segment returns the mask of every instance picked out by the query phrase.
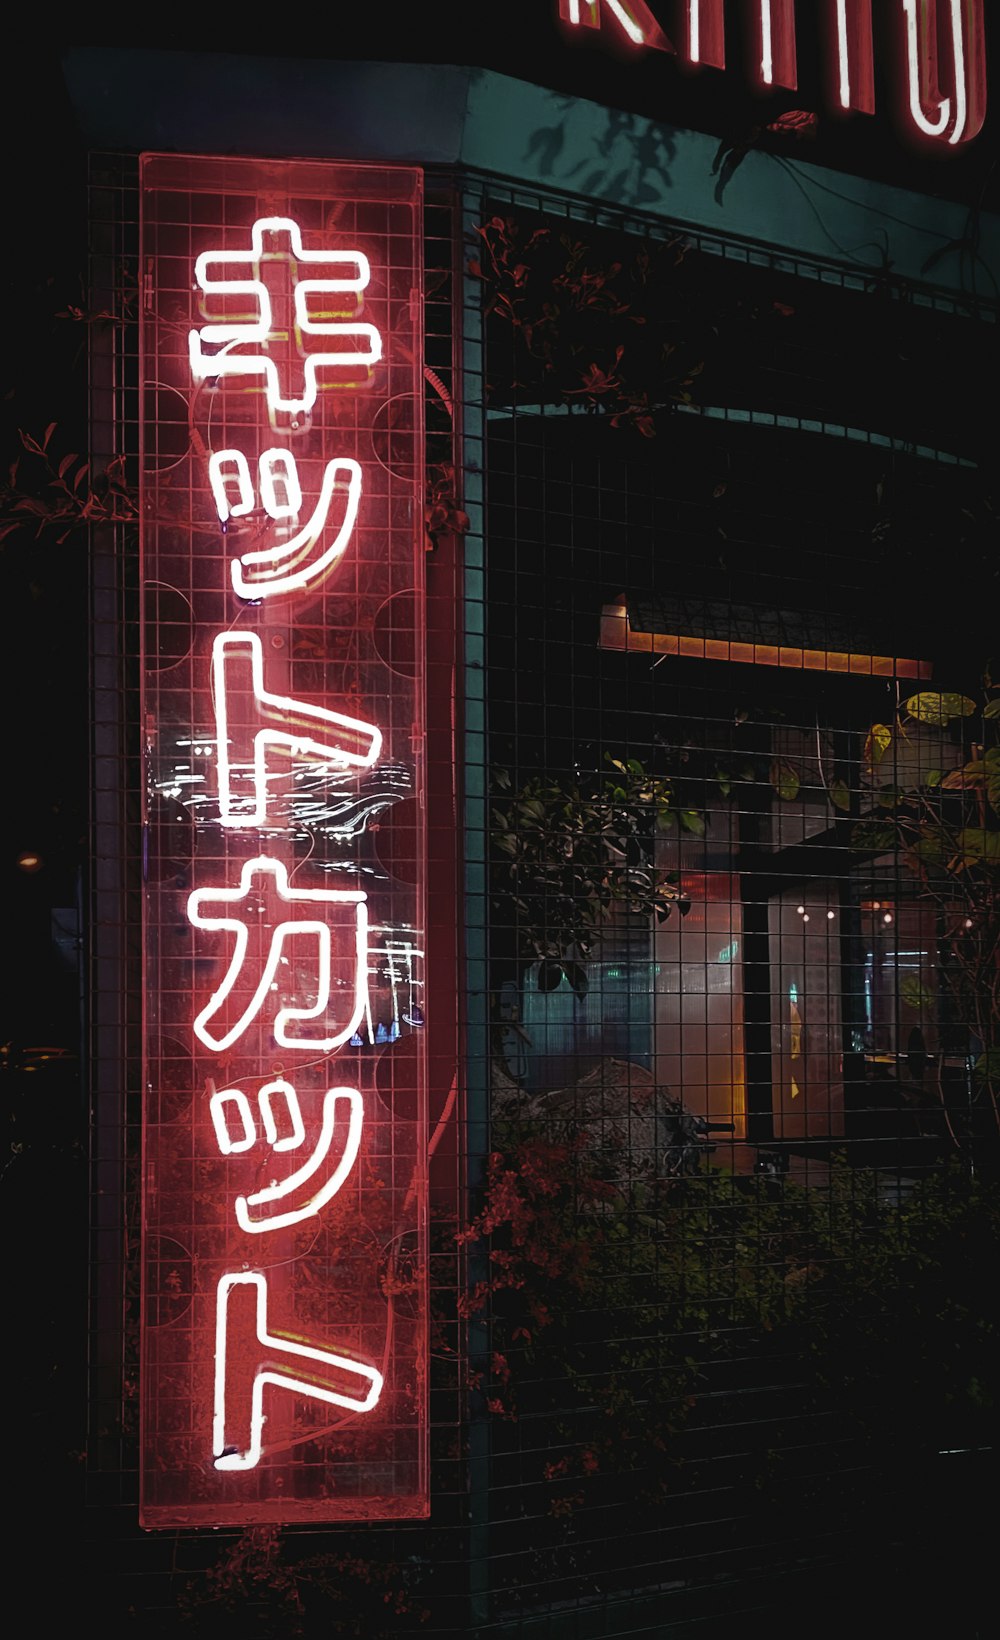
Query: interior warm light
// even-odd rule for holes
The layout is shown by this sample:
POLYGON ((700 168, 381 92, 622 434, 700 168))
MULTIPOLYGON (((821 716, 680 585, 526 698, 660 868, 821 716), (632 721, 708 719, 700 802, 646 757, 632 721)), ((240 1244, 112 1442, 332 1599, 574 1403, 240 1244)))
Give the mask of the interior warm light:
POLYGON ((43 863, 41 856, 33 852, 26 852, 19 855, 17 861, 18 867, 23 871, 27 873, 32 873, 40 869, 43 863))
POLYGON ((849 653, 737 641, 723 638, 637 631, 632 628, 626 603, 603 605, 600 623, 599 647, 603 649, 653 654, 731 663, 774 666, 851 675, 930 679, 933 673, 931 662, 918 659, 849 653))

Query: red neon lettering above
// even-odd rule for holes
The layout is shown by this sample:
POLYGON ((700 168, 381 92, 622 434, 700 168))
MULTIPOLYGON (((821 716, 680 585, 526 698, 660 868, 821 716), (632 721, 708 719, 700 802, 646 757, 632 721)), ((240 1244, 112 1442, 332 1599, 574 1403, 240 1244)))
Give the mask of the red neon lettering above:
POLYGON ((725 41, 724 0, 684 0, 685 49, 683 53, 684 59, 693 65, 705 65, 721 69, 725 68, 725 41))
POLYGON ((987 98, 984 21, 982 0, 910 0, 901 0, 905 19, 907 104, 910 117, 921 135, 955 146, 971 141, 983 127, 987 98))
POLYGON ((568 24, 600 29, 602 22, 602 11, 604 7, 620 32, 634 45, 670 52, 673 48, 646 4, 644 0, 559 0, 559 16, 568 24))
POLYGON ((875 114, 874 65, 871 0, 829 0, 833 13, 833 36, 836 47, 836 101, 841 110, 875 114))
POLYGON ((758 0, 755 24, 758 46, 754 72, 759 84, 766 89, 779 85, 792 89, 797 89, 797 73, 794 8, 794 0, 758 0))
MULTIPOLYGON (((988 102, 983 0, 898 0, 897 16, 903 32, 901 68, 908 118, 922 137, 956 146, 969 142, 982 130, 988 102)), ((559 17, 568 25, 599 29, 607 16, 616 33, 638 46, 678 55, 690 66, 726 67, 724 0, 679 0, 680 49, 679 54, 643 0, 558 0, 559 17)), ((874 51, 871 0, 826 0, 833 64, 834 104, 842 110, 875 114, 874 51)), ((794 0, 753 0, 754 46, 751 74, 762 91, 777 87, 798 88, 794 0)))

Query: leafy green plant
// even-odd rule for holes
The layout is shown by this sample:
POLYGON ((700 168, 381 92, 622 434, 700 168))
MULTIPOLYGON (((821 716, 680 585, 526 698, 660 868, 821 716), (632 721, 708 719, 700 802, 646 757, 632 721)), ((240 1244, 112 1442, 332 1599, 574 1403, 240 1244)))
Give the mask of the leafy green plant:
MULTIPOLYGON (((500 1426, 529 1419, 537 1462, 538 1513, 586 1531, 587 1506, 615 1498, 638 1510, 670 1495, 674 1467, 685 1461, 687 1427, 702 1416, 701 1396, 719 1382, 739 1382, 755 1359, 775 1385, 789 1369, 808 1406, 826 1416, 835 1409, 891 1467, 894 1442, 933 1451, 953 1440, 990 1441, 997 1421, 996 1374, 1000 1367, 1000 1306, 988 1272, 1000 1246, 1000 1186, 953 1169, 922 1181, 903 1201, 886 1194, 877 1173, 834 1159, 827 1178, 809 1188, 757 1174, 742 1177, 709 1167, 697 1176, 665 1177, 656 1157, 624 1186, 613 1174, 597 1134, 582 1123, 553 1124, 521 1113, 499 1123, 479 1210, 461 1240, 480 1244, 482 1276, 465 1302, 466 1313, 490 1320, 490 1349, 472 1386, 500 1426)), ((768 1486, 773 1455, 760 1453, 755 1485, 768 1486)))
POLYGON ((676 874, 658 869, 653 860, 655 834, 678 825, 700 835, 705 821, 696 809, 675 807, 672 783, 666 778, 650 775, 637 759, 617 759, 608 755, 609 776, 579 775, 567 781, 539 774, 514 791, 506 771, 496 771, 490 831, 494 865, 494 915, 513 930, 520 961, 544 961, 564 972, 578 989, 585 983, 580 964, 587 959, 616 910, 664 920, 675 906, 685 911, 676 874))
MULTIPOLYGON (((960 692, 922 690, 905 699, 891 723, 872 726, 865 756, 874 781, 879 770, 891 764, 894 747, 904 753, 915 730, 922 726, 941 731, 962 724, 962 746, 971 754, 955 769, 927 768, 904 785, 885 782, 875 792, 880 818, 856 822, 851 831, 853 847, 866 852, 895 850, 913 882, 918 899, 933 908, 936 914, 938 967, 953 1017, 965 1027, 970 1051, 974 1056, 974 1097, 989 1113, 996 1133, 1000 1130, 1000 690, 987 668, 982 702, 960 692)), ((910 996, 913 1004, 933 999, 910 996)))

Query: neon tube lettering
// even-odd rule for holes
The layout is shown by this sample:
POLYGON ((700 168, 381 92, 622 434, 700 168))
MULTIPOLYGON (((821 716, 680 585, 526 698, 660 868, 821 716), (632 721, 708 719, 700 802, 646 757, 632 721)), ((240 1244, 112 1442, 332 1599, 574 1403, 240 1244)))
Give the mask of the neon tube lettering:
POLYGON ((270 217, 258 219, 251 228, 251 249, 244 251, 208 251, 197 256, 195 278, 205 296, 250 296, 257 305, 257 318, 211 321, 189 332, 189 361, 195 381, 236 377, 265 376, 268 410, 296 415, 308 413, 316 402, 319 370, 363 368, 367 376, 382 357, 382 338, 376 327, 367 323, 345 323, 338 319, 314 318, 309 311, 309 297, 350 292, 358 297, 370 283, 370 265, 361 251, 305 251, 299 226, 292 218, 270 217), (263 258, 278 259, 275 251, 265 252, 265 236, 288 236, 292 264, 340 266, 351 264, 352 276, 296 279, 293 285, 294 321, 300 335, 335 338, 342 343, 354 340, 357 346, 305 354, 300 363, 305 381, 300 396, 283 394, 276 361, 265 353, 233 353, 232 348, 265 346, 274 327, 270 294, 259 274, 263 258), (212 270, 217 266, 251 273, 251 277, 214 277, 212 270))
POLYGON ((220 1151, 224 1155, 237 1154, 251 1149, 256 1142, 256 1129, 248 1098, 241 1090, 233 1088, 214 1092, 210 1098, 210 1113, 220 1151), (240 1118, 243 1133, 239 1139, 232 1137, 226 1111, 229 1105, 234 1107, 240 1118))
MULTIPOLYGON (((194 1032, 203 1045, 216 1052, 223 1052, 241 1037, 263 1007, 275 987, 284 947, 289 938, 308 935, 316 941, 318 950, 317 1001, 305 1007, 277 1006, 273 1029, 274 1040, 282 1047, 333 1051, 351 1038, 365 1013, 367 1002, 367 895, 357 891, 289 888, 285 864, 271 857, 260 856, 243 863, 239 888, 210 888, 191 892, 187 902, 187 917, 196 928, 233 933, 236 943, 227 973, 193 1023, 194 1032), (349 1020, 340 1030, 290 1033, 290 1026, 320 1019, 328 1009, 332 993, 332 943, 329 922, 316 919, 290 920, 259 932, 259 938, 269 938, 269 949, 250 997, 235 1024, 220 1032, 210 1029, 211 1022, 226 1006, 248 963, 250 936, 248 924, 235 915, 206 915, 202 908, 220 904, 224 909, 247 901, 258 876, 286 902, 302 902, 351 913, 354 926, 354 977, 349 1020)), ((255 933, 260 927, 255 917, 255 933)))
POLYGON ((982 0, 948 0, 953 96, 942 94, 938 44, 940 19, 937 0, 902 0, 906 29, 906 65, 908 110, 915 127, 925 136, 955 145, 972 140, 982 128, 986 110, 985 42, 982 0))
POLYGON ((218 1284, 216 1306, 215 1375, 213 1429, 213 1455, 215 1468, 222 1470, 254 1469, 263 1455, 264 1390, 274 1387, 299 1397, 313 1399, 357 1413, 367 1413, 377 1404, 383 1387, 382 1375, 373 1367, 340 1354, 299 1343, 268 1330, 268 1295, 266 1277, 258 1273, 237 1273, 224 1275, 218 1284), (257 1368, 252 1382, 248 1444, 242 1452, 228 1440, 232 1410, 227 1401, 227 1351, 231 1294, 240 1286, 254 1289, 256 1340, 262 1353, 275 1362, 289 1363, 285 1370, 264 1362, 257 1368), (346 1378, 347 1385, 337 1388, 317 1382, 321 1373, 328 1381, 346 1378))
POLYGON ((215 706, 220 822, 225 827, 261 827, 267 823, 267 764, 269 751, 276 749, 292 757, 324 761, 343 767, 369 768, 379 759, 383 736, 375 725, 264 689, 263 647, 257 634, 220 633, 213 642, 212 675, 215 706), (256 727, 260 718, 276 717, 283 726, 256 727))
POLYGON ((759 0, 757 11, 757 24, 759 43, 759 83, 767 89, 777 84, 792 89, 797 89, 797 73, 794 10, 794 0, 759 0))
MULTIPOLYGON (((671 52, 673 48, 644 0, 603 0, 618 26, 632 44, 645 46, 649 48, 671 52)), ((593 29, 601 28, 601 0, 559 0, 559 14, 562 20, 573 26, 581 25, 593 29)))
POLYGON ((833 0, 833 37, 835 42, 836 74, 835 100, 841 109, 874 114, 875 107, 874 71, 871 0, 833 0))
POLYGON ((247 552, 231 564, 232 585, 239 596, 255 600, 302 590, 319 585, 341 558, 350 540, 357 517, 362 488, 362 469, 354 459, 341 458, 327 463, 316 508, 307 522, 290 540, 247 552), (343 484, 344 476, 347 482, 347 495, 343 520, 334 537, 317 553, 334 494, 343 484))
POLYGON ((266 513, 275 520, 298 517, 302 504, 302 494, 296 459, 292 453, 284 449, 276 448, 265 451, 259 459, 259 477, 261 501, 266 513), (279 503, 275 480, 283 487, 285 500, 279 503))
POLYGON ((360 1092, 347 1086, 328 1089, 324 1101, 321 1131, 314 1150, 301 1167, 279 1182, 274 1182, 252 1194, 238 1197, 235 1204, 236 1216, 241 1229, 249 1233, 260 1233, 287 1227, 317 1215, 339 1191, 354 1167, 359 1151, 363 1125, 363 1102, 360 1092), (342 1109, 347 1106, 347 1126, 339 1161, 327 1172, 326 1165, 333 1154, 334 1141, 339 1129, 338 1106, 342 1109), (308 1195, 302 1189, 311 1186, 308 1195), (289 1198, 303 1197, 296 1202, 289 1198))
POLYGON ((231 517, 237 517, 252 512, 255 503, 253 488, 247 458, 241 450, 235 449, 211 453, 209 460, 209 476, 219 518, 224 524, 231 517), (239 498, 235 505, 229 501, 229 483, 235 477, 239 498))
POLYGON ((305 1128, 297 1095, 293 1086, 283 1079, 277 1079, 261 1088, 258 1098, 266 1139, 276 1153, 298 1148, 305 1139, 305 1128), (278 1131, 273 1112, 273 1096, 278 1093, 283 1099, 292 1129, 291 1135, 278 1139, 278 1131))
POLYGON ((685 59, 693 65, 707 65, 720 69, 725 69, 725 45, 724 0, 688 0, 685 9, 686 41, 685 59))

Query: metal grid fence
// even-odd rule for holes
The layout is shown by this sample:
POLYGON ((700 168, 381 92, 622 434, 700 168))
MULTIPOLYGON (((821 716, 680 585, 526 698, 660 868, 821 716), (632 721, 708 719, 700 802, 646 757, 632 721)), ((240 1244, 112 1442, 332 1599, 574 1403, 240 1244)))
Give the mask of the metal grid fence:
MULTIPOLYGON (((957 767, 969 751, 965 719, 871 743, 920 684, 899 659, 934 662, 934 681, 977 642, 976 615, 944 576, 929 600, 913 578, 947 551, 956 516, 977 552, 983 439, 969 388, 995 342, 994 314, 834 264, 821 266, 473 177, 427 179, 427 459, 441 498, 466 512, 468 529, 443 529, 427 562, 447 667, 448 604, 461 592, 461 658, 456 724, 438 725, 430 851, 447 886, 461 824, 460 1138, 436 1154, 431 1522, 349 1530, 139 1536, 134 1526, 139 876, 136 549, 129 525, 93 535, 94 797, 90 897, 90 1036, 93 1154, 90 1502, 97 1604, 108 1613, 133 1607, 153 1631, 293 1614, 298 1597, 343 1633, 650 1634, 788 1605, 880 1558, 889 1578, 916 1566, 906 1541, 932 1488, 952 1495, 940 1452, 984 1444, 972 1422, 921 1416, 928 1377, 899 1363, 935 1326, 920 1281, 928 1247, 958 1235, 978 1134, 968 1035, 937 974, 938 911, 929 916, 885 830, 854 848, 851 829, 880 822, 879 791, 957 767), (653 436, 539 379, 518 385, 523 333, 484 301, 481 230, 494 219, 582 246, 584 268, 683 246, 681 307, 695 325, 716 310, 725 320, 691 397, 652 403, 653 436), (568 824, 594 845, 589 882, 611 862, 667 886, 669 915, 618 902, 592 944, 568 939, 550 873, 526 893, 498 839, 548 846, 529 803, 569 804, 568 824), (890 667, 856 675, 836 657, 882 655, 890 667), (470 1222, 490 1228, 492 1243, 456 1238, 470 1222)), ((134 159, 99 156, 92 171, 92 307, 113 316, 92 336, 93 457, 136 472, 137 193, 134 159)))

